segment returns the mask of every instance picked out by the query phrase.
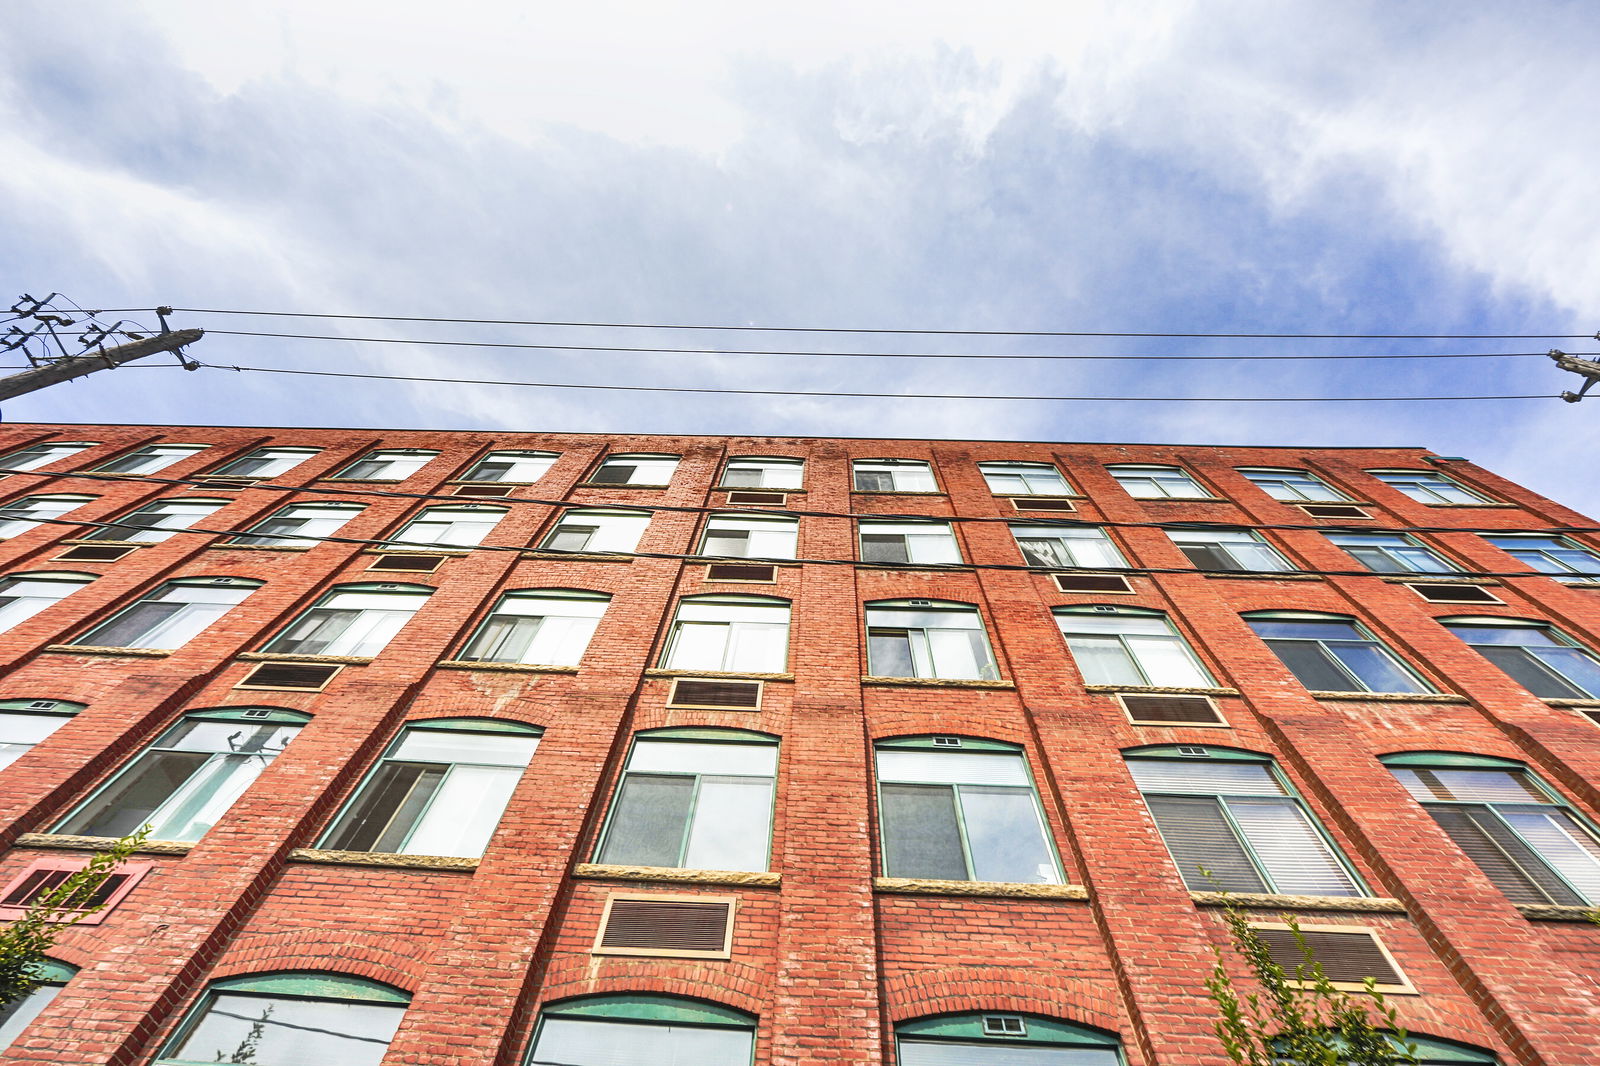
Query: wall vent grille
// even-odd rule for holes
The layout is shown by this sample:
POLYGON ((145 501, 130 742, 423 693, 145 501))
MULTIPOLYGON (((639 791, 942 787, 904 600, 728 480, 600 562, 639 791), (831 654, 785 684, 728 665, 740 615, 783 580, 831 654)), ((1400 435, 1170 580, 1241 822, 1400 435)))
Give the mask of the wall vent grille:
POLYGON ((730 957, 733 917, 738 898, 729 896, 612 895, 608 899, 593 953, 612 954, 720 958, 730 957))

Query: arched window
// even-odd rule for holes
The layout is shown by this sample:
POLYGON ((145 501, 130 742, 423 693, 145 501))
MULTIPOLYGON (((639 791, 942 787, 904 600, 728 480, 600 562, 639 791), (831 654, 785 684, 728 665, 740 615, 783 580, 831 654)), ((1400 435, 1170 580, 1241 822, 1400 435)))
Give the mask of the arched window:
POLYGON ((53 441, 34 445, 0 456, 0 470, 38 470, 70 457, 90 448, 97 446, 97 442, 59 442, 53 441))
POLYGON ((596 856, 596 862, 611 864, 756 872, 768 870, 778 739, 770 735, 729 729, 673 729, 645 732, 635 738, 596 856))
POLYGON ((540 451, 499 450, 488 453, 463 475, 461 480, 472 482, 488 482, 518 484, 530 484, 542 478, 559 457, 557 453, 540 451))
POLYGON ((332 973, 290 972, 244 976, 213 982, 162 1051, 158 1062, 189 1065, 250 1062, 270 1066, 376 1066, 382 1060, 411 999, 406 993, 375 981, 332 973))
POLYGON ((272 446, 256 449, 211 472, 207 477, 247 477, 259 479, 269 479, 281 476, 308 459, 320 453, 321 448, 282 446, 272 446))
POLYGON ((507 591, 479 627, 459 656, 461 661, 554 666, 577 666, 611 598, 608 594, 572 589, 518 589, 507 591))
POLYGON ((748 673, 783 673, 787 669, 790 602, 772 597, 728 594, 685 597, 680 601, 662 660, 663 669, 748 673))
POLYGON ((755 1017, 711 1003, 662 995, 639 994, 596 996, 553 1004, 543 1009, 527 1062, 532 1066, 542 1063, 602 1063, 606 1066, 749 1066, 754 1057, 755 1017))
POLYGON ((726 463, 719 487, 728 488, 750 488, 792 490, 801 488, 803 483, 804 459, 785 457, 746 456, 729 458, 726 463))
POLYGON ((257 580, 232 577, 197 577, 172 580, 144 595, 132 604, 75 639, 74 643, 85 646, 169 650, 181 647, 238 604, 263 583, 257 580))
POLYGON ((38 743, 50 736, 73 716, 85 708, 85 704, 53 699, 0 699, 0 770, 10 765, 38 743))
POLYGON ((924 736, 880 741, 876 753, 884 876, 969 881, 1059 884, 1063 879, 1026 759, 1020 746, 998 741, 952 736, 924 736))
POLYGON ((1437 619, 1441 624, 1533 694, 1546 699, 1600 699, 1600 661, 1594 653, 1547 623, 1503 617, 1457 617, 1437 619))
POLYGON ((865 605, 868 646, 869 675, 885 677, 995 680, 999 675, 979 611, 974 605, 934 600, 895 600, 870 602, 865 605))
POLYGON ((1211 493, 1180 466, 1138 464, 1120 464, 1106 467, 1115 480, 1134 498, 1147 499, 1211 499, 1211 493))
POLYGON ((541 545, 543 550, 575 552, 610 552, 625 553, 634 551, 650 520, 650 514, 636 511, 591 509, 570 509, 564 511, 541 545))
POLYGON ((1211 687, 1215 683, 1191 648, 1163 613, 1149 609, 1099 605, 1086 605, 1054 608, 1053 614, 1086 684, 1143 687, 1211 687))
POLYGON ((853 489, 858 492, 917 493, 938 493, 938 486, 930 464, 926 461, 902 459, 864 459, 853 461, 853 489))
POLYGON ((459 718, 410 722, 386 751, 319 845, 334 850, 461 857, 481 856, 538 745, 542 730, 531 725, 495 719, 459 718))
POLYGON ((623 485, 643 487, 666 487, 670 482, 680 461, 681 456, 664 454, 614 454, 606 457, 602 464, 591 474, 587 484, 612 486, 623 485))
POLYGON ((330 480, 395 481, 403 481, 419 471, 438 455, 438 451, 410 449, 373 450, 340 471, 330 480))
MULTIPOLYGON (((1396 1051, 1415 1056, 1405 1058, 1399 1061, 1417 1066, 1496 1066, 1498 1060, 1493 1053, 1476 1047, 1408 1032, 1404 1041, 1394 1034, 1387 1034, 1390 1044, 1396 1051)), ((1330 1034, 1328 1041, 1330 1046, 1343 1050, 1347 1047, 1340 1038, 1330 1034)), ((1288 1050, 1280 1046, 1278 1050, 1288 1050)))
POLYGON ((85 539, 137 543, 154 543, 166 540, 179 530, 186 529, 204 520, 233 501, 225 499, 176 498, 158 500, 144 505, 86 534, 85 539))
POLYGON ((98 473, 117 473, 135 475, 147 475, 164 469, 205 450, 209 446, 202 444, 156 444, 142 447, 118 456, 93 469, 98 473))
POLYGON ((798 519, 782 515, 742 513, 717 513, 707 519, 700 550, 701 555, 738 558, 791 560, 797 556, 798 519))
POLYGON ((1461 573, 1460 568, 1408 534, 1358 531, 1329 531, 1324 534, 1332 543, 1342 548, 1371 571, 1384 573, 1461 573))
POLYGON ((1293 569, 1286 559, 1260 534, 1250 529, 1228 529, 1209 526, 1192 528, 1168 527, 1166 534, 1198 570, 1219 572, 1285 572, 1293 569))
POLYGON ((1249 625, 1305 687, 1311 691, 1393 693, 1426 693, 1436 691, 1352 617, 1299 611, 1260 611, 1243 615, 1249 625))
POLYGON ((1510 533, 1502 534, 1481 533, 1483 539, 1536 571, 1554 576, 1563 581, 1584 583, 1600 581, 1600 555, 1569 538, 1551 535, 1510 533))
POLYGON ((40 613, 96 578, 96 574, 69 572, 33 572, 12 574, 0 579, 0 632, 4 632, 40 613))
POLYGON ((1592 906, 1600 903, 1600 840, 1588 822, 1520 762, 1484 756, 1444 752, 1407 752, 1380 757, 1398 780, 1478 867, 1514 904, 1592 906))
POLYGON ((346 656, 364 658, 376 656, 429 598, 434 590, 427 586, 381 583, 365 583, 337 586, 271 640, 262 650, 275 654, 346 656))
POLYGON ((1346 501, 1350 498, 1309 472, 1298 469, 1268 468, 1238 468, 1238 472, 1265 492, 1275 500, 1294 503, 1311 502, 1346 501))
POLYGON ((473 547, 481 543, 509 510, 504 507, 467 503, 424 508, 401 529, 386 540, 387 544, 401 546, 425 546, 455 548, 473 547))
POLYGON ((50 520, 57 519, 98 498, 90 495, 62 494, 25 496, 0 507, 0 539, 7 539, 23 534, 50 520))
POLYGON ((0 1053, 4 1053, 27 1026, 53 1001, 65 985, 77 972, 77 968, 49 959, 45 959, 35 965, 35 972, 40 982, 33 992, 22 998, 0 1006, 0 1053))
POLYGON ((976 1012, 935 1016, 904 1022, 895 1027, 898 1066, 1087 1066, 1120 1066, 1124 1061, 1117 1038, 1108 1033, 1040 1016, 1005 1012, 976 1012))
POLYGON ((302 712, 263 707, 213 709, 190 712, 138 754, 51 831, 64 834, 118 838, 148 824, 151 840, 198 841, 311 719, 302 712))
POLYGON ((1480 505, 1488 501, 1481 495, 1468 489, 1442 474, 1432 471, 1395 470, 1390 471, 1372 470, 1369 474, 1415 501, 1430 505, 1480 505))
POLYGON ((991 492, 996 495, 1019 496, 1072 496, 1074 491, 1058 468, 1050 463, 1017 461, 1013 462, 981 462, 977 464, 991 492))
POLYGON ((231 543, 259 546, 288 547, 313 546, 319 538, 331 536, 352 518, 366 509, 362 504, 346 502, 306 502, 291 504, 280 509, 254 526, 245 534, 232 538, 231 543))

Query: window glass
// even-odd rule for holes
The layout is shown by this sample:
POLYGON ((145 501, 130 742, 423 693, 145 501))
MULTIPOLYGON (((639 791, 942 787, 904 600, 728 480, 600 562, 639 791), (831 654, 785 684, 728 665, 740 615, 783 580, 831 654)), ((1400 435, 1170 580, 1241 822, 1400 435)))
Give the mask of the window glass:
POLYGON ((596 859, 606 864, 760 872, 768 869, 777 745, 765 742, 717 742, 644 736, 635 740, 596 859))
POLYGON ((410 727, 393 743, 319 846, 335 850, 462 857, 481 857, 539 741, 533 733, 448 731, 432 723, 424 727, 410 727))
POLYGON ((228 463, 211 473, 217 476, 234 476, 266 479, 278 477, 319 453, 322 449, 299 447, 267 447, 258 449, 228 463))
POLYGON ((172 536, 175 531, 188 528, 202 521, 231 502, 227 500, 195 499, 173 499, 156 501, 145 505, 104 526, 99 527, 86 534, 85 539, 148 543, 162 542, 172 536))
POLYGON ((1332 531, 1325 534, 1331 542, 1342 548, 1372 571, 1390 573, 1458 573, 1458 568, 1410 536, 1402 534, 1332 531))
POLYGON ((270 653, 285 654, 369 657, 376 655, 428 599, 432 590, 407 587, 385 590, 363 585, 334 590, 269 642, 263 650, 270 653))
POLYGON ((352 518, 364 510, 364 505, 349 503, 304 503, 288 505, 256 525, 246 534, 232 539, 232 543, 266 546, 312 546, 321 538, 333 535, 352 518))
POLYGON ((370 452, 335 475, 339 479, 364 480, 403 481, 419 471, 439 453, 435 451, 407 450, 378 450, 370 452))
POLYGON ((36 528, 46 520, 58 518, 97 498, 93 496, 77 495, 44 495, 25 497, 0 507, 0 539, 11 538, 36 528))
POLYGON ((1443 475, 1429 471, 1369 471, 1375 478, 1389 485, 1414 500, 1427 504, 1447 504, 1452 503, 1475 504, 1486 502, 1484 497, 1467 489, 1443 475))
POLYGON ((444 547, 471 547, 479 544, 507 512, 505 508, 466 504, 455 506, 427 507, 385 543, 400 545, 420 545, 444 547))
POLYGON ((999 677, 978 610, 972 606, 934 602, 922 607, 901 600, 866 605, 869 674, 882 677, 935 678, 994 680, 999 677))
POLYGON ((753 488, 787 490, 800 489, 803 483, 804 461, 799 459, 771 457, 737 457, 728 459, 722 475, 721 486, 733 488, 753 488))
POLYGON ((1364 893, 1297 798, 1269 763, 1212 761, 1205 759, 1128 757, 1128 765, 1180 873, 1191 891, 1263 892, 1331 896, 1356 896, 1364 893))
POLYGON ((1489 620, 1474 621, 1441 619, 1449 630, 1535 695, 1549 699, 1600 699, 1600 662, 1592 652, 1547 626, 1511 620, 1489 620))
POLYGON ((1346 495, 1330 486, 1308 471, 1291 469, 1242 468, 1238 471, 1247 479, 1261 488, 1274 499, 1287 502, 1306 502, 1343 501, 1349 499, 1346 495))
POLYGON ((1028 565, 1055 568, 1122 568, 1128 564, 1102 528, 1090 526, 1013 523, 1009 527, 1028 565))
POLYGON ((1600 556, 1570 540, 1556 536, 1501 534, 1481 534, 1486 541, 1510 554, 1515 558, 1538 571, 1571 580, 1600 581, 1600 556))
POLYGON ((158 1061, 189 1064, 251 1063, 260 1066, 376 1066, 382 1060, 402 1018, 408 997, 386 988, 376 995, 370 989, 374 983, 331 975, 284 975, 222 982, 210 990, 158 1061), (311 986, 302 992, 295 986, 311 986))
POLYGON ((104 623, 89 630, 74 642, 86 646, 167 650, 179 648, 246 598, 261 582, 242 579, 212 579, 198 578, 173 581, 146 595, 104 623))
POLYGON ((271 719, 260 721, 189 716, 170 728, 52 831, 63 834, 120 837, 148 824, 151 840, 198 841, 301 729, 305 717, 275 711, 271 719))
POLYGON ((82 709, 81 704, 52 700, 0 700, 0 769, 7 767, 38 743, 50 736, 70 719, 71 715, 82 709))
POLYGON ((1150 499, 1169 498, 1208 498, 1211 494, 1180 467, 1145 465, 1122 465, 1108 468, 1120 485, 1133 497, 1150 499))
POLYGON ((1251 572, 1285 572, 1293 569, 1286 559, 1257 533, 1247 530, 1205 529, 1167 529, 1167 534, 1197 569, 1208 571, 1251 572))
POLYGON ((963 561, 951 525, 940 522, 897 522, 863 519, 859 522, 861 559, 865 562, 928 564, 951 564, 963 561))
POLYGON ((634 551, 650 520, 650 515, 633 512, 628 512, 576 509, 565 511, 540 547, 547 550, 626 553, 634 551))
POLYGON ((464 474, 462 480, 471 481, 517 483, 533 483, 541 479, 559 457, 556 453, 537 451, 493 451, 486 455, 464 474))
POLYGON ((1422 693, 1435 691, 1415 675, 1385 646, 1353 621, 1333 616, 1279 617, 1247 617, 1246 621, 1304 686, 1314 691, 1394 693, 1422 693))
POLYGON ((1066 496, 1073 495, 1073 489, 1056 467, 1048 463, 1022 462, 985 462, 977 464, 991 492, 997 495, 1023 495, 1066 496))
POLYGON ((206 449, 207 445, 150 445, 124 454, 94 468, 99 473, 148 474, 162 470, 206 449))
POLYGON ((1210 687, 1215 684, 1187 643, 1164 616, 1138 614, 1121 610, 1090 613, 1058 609, 1054 616, 1086 684, 1173 687, 1210 687))
POLYGON ((787 602, 755 597, 727 596, 687 598, 680 602, 662 664, 667 669, 698 671, 780 673, 786 671, 790 607, 787 602))
POLYGON ((577 666, 610 600, 608 595, 570 590, 512 590, 505 594, 460 655, 461 660, 533 665, 577 666))
POLYGON ((750 1066, 754 1047, 754 1026, 714 1026, 664 1022, 648 1014, 615 1020, 603 1017, 567 1017, 546 1015, 541 1021, 527 1066, 551 1063, 591 1066, 750 1066))
POLYGON ((42 968, 47 979, 37 986, 33 992, 22 998, 0 1006, 0 1054, 4 1053, 24 1030, 58 995, 73 971, 64 965, 47 960, 42 968))
POLYGON ((700 552, 704 555, 760 559, 795 559, 797 550, 798 519, 739 514, 712 514, 707 521, 700 552))
POLYGON ((938 489, 930 464, 924 461, 897 459, 878 460, 854 460, 853 465, 853 483, 855 491, 872 492, 935 493, 938 489))
POLYGON ((0 457, 0 469, 11 470, 37 470, 56 463, 97 445, 92 442, 49 442, 24 448, 0 457))
POLYGON ((651 486, 658 487, 668 485, 681 459, 677 455, 613 455, 608 457, 588 480, 592 484, 651 486))
POLYGON ((938 1016, 905 1022, 896 1027, 896 1055, 899 1066, 1121 1066, 1123 1061, 1114 1036, 1055 1020, 1015 1014, 977 1013, 938 1016))
POLYGON ((94 579, 95 575, 63 573, 24 573, 0 578, 0 633, 8 630, 46 609, 94 579))

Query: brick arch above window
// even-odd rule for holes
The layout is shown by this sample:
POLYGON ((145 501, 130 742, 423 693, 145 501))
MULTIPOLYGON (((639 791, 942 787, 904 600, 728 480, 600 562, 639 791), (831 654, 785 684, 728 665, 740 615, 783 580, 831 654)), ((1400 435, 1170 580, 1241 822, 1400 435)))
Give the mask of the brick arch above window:
POLYGON ((630 959, 628 973, 594 975, 594 960, 586 954, 557 961, 547 969, 539 1008, 584 996, 616 994, 664 994, 720 1005, 759 1017, 770 996, 775 972, 724 959, 707 965, 679 959, 630 959))
POLYGON ((237 977, 283 973, 287 971, 322 971, 377 981, 411 994, 417 990, 432 948, 425 943, 350 931, 337 926, 297 931, 247 933, 234 940, 207 978, 211 982, 237 977))
POLYGON ((1001 972, 992 967, 950 967, 903 974, 888 978, 883 984, 887 1019, 892 1025, 928 1015, 985 1011, 1015 1012, 1040 1015, 1095 1028, 1126 1039, 1127 1024, 1114 988, 1062 976, 1056 971, 1007 967, 1001 972))

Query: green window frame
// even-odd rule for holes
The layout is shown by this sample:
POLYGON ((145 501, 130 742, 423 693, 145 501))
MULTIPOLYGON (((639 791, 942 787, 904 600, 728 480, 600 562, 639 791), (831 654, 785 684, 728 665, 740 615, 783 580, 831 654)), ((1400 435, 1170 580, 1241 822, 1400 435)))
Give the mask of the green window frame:
POLYGON ((801 458, 770 456, 732 456, 726 461, 718 487, 723 488, 793 491, 799 490, 803 487, 805 460, 801 458))
MULTIPOLYGON (((1416 1066, 1497 1066, 1498 1060, 1494 1054, 1476 1047, 1408 1032, 1404 1041, 1394 1034, 1385 1034, 1395 1051, 1416 1056, 1403 1060, 1416 1066)), ((1330 1036, 1330 1044, 1342 1050, 1348 1047, 1338 1036, 1330 1036)))
POLYGON ((611 594, 578 589, 556 588, 508 589, 478 626, 458 656, 459 661, 554 666, 578 666, 611 601, 611 594))
POLYGON ((1541 699, 1600 699, 1600 658, 1591 650, 1548 623, 1542 621, 1496 616, 1456 616, 1436 619, 1440 624, 1523 687, 1541 699))
POLYGON ((206 476, 251 477, 264 480, 280 477, 321 452, 322 448, 297 446, 268 446, 259 448, 232 460, 209 472, 206 476))
POLYGON ((0 1006, 0 1055, 4 1054, 17 1038, 54 999, 77 972, 77 968, 46 957, 35 963, 33 968, 39 983, 35 990, 25 997, 0 1006))
POLYGON ((735 594, 707 594, 682 597, 678 604, 660 660, 661 668, 673 670, 742 673, 785 673, 788 667, 791 601, 776 597, 735 594))
POLYGON ((1551 535, 1527 534, 1500 534, 1480 533, 1483 539, 1536 571, 1550 575, 1561 581, 1581 583, 1600 582, 1600 556, 1591 549, 1567 537, 1551 535))
POLYGON ((698 1066, 748 1066, 754 1059, 757 1017, 711 1002, 657 994, 619 994, 594 996, 558 1002, 544 1007, 525 1061, 528 1066, 549 1062, 583 1063, 597 1047, 610 1055, 604 1060, 613 1066, 663 1066, 668 1063, 694 1063, 698 1066))
POLYGON ((1392 649, 1352 616, 1302 611, 1252 611, 1241 616, 1283 664, 1309 691, 1428 694, 1438 691, 1392 649))
POLYGON ((1138 499, 1213 499, 1213 493, 1182 466, 1159 464, 1119 464, 1106 467, 1108 472, 1131 497, 1138 499))
POLYGON ((133 509, 85 534, 85 540, 131 543, 158 543, 204 520, 234 501, 215 498, 171 497, 151 501, 133 509))
POLYGON ((1493 502, 1486 497, 1435 471, 1403 470, 1368 470, 1368 474, 1414 501, 1428 505, 1445 505, 1452 504, 1481 505, 1493 502))
POLYGON ((475 462, 458 480, 468 482, 519 484, 533 484, 541 479, 560 457, 559 453, 533 450, 502 450, 491 451, 475 462))
POLYGON ((1318 476, 1306 470, 1295 468, 1236 468, 1238 473, 1257 486, 1274 500, 1291 503, 1318 502, 1345 502, 1351 498, 1318 476))
POLYGON ((1191 892, 1222 891, 1358 898, 1369 894, 1359 876, 1272 757, 1236 749, 1164 745, 1124 750, 1123 757, 1175 865, 1191 892))
POLYGON ((1118 685, 1131 688, 1156 687, 1213 687, 1217 683, 1190 644, 1166 613, 1146 608, 1104 605, 1078 605, 1054 608, 1051 613, 1086 685, 1118 685))
POLYGON ((1168 527, 1164 532, 1198 570, 1225 572, 1290 572, 1295 569, 1270 541, 1254 530, 1211 527, 1168 527))
POLYGON ((1020 745, 979 738, 929 735, 881 740, 874 745, 883 876, 1006 883, 1063 884, 1064 872, 1025 751, 1020 745))
POLYGON ((265 583, 256 579, 218 576, 181 578, 168 581, 148 591, 120 610, 74 639, 74 643, 91 646, 161 650, 174 650, 181 647, 227 614, 265 583))
POLYGON ((152 474, 207 450, 211 446, 206 444, 151 444, 125 452, 93 468, 94 473, 120 473, 142 475, 152 474))
POLYGON ((936 600, 886 600, 868 602, 864 605, 869 676, 979 680, 998 680, 1000 675, 981 612, 975 604, 936 600))
POLYGON ((895 1026, 896 1058, 900 1066, 967 1066, 992 1061, 1011 1066, 1122 1066, 1125 1061, 1116 1035, 1084 1026, 1032 1014, 1002 1011, 984 1011, 940 1015, 906 1021, 895 1026))
POLYGON ((99 498, 95 496, 76 494, 42 494, 23 497, 0 507, 0 539, 9 539, 30 531, 49 521, 53 524, 65 525, 51 521, 58 519, 99 498))
POLYGON ((0 699, 0 771, 6 768, 39 743, 46 739, 75 715, 85 709, 86 705, 70 701, 47 699, 0 699))
POLYGON ((1036 523, 1017 522, 1009 524, 1009 528, 1027 566, 1049 568, 1124 569, 1129 565, 1115 543, 1102 527, 1088 524, 1036 523))
POLYGON ((1030 461, 986 461, 976 464, 991 493, 1003 496, 1036 496, 1073 497, 1076 492, 1061 470, 1053 463, 1030 461))
POLYGON ((660 453, 619 453, 606 456, 588 477, 585 484, 661 488, 669 485, 682 460, 682 455, 660 453))
POLYGON ((1522 905, 1593 906, 1600 903, 1600 837, 1593 824, 1523 763, 1496 757, 1438 751, 1395 753, 1379 759, 1461 850, 1510 901, 1522 905))
POLYGON ((1464 572, 1460 567, 1419 540, 1407 534, 1350 530, 1328 530, 1324 536, 1371 571, 1380 573, 1453 574, 1464 572))
POLYGON ((272 637, 262 649, 265 653, 291 655, 331 655, 367 658, 376 656, 425 605, 437 589, 423 585, 392 583, 337 584, 272 637))
POLYGON ((211 1066, 233 1062, 258 1062, 263 1066, 376 1066, 383 1059, 411 997, 397 988, 368 979, 325 972, 293 971, 236 977, 212 982, 159 1053, 156 1066, 211 1066))
POLYGON ((932 465, 929 461, 897 458, 857 459, 852 461, 852 490, 858 492, 872 492, 928 494, 941 492, 932 465))
POLYGON ((89 449, 98 446, 98 442, 64 441, 45 441, 10 452, 0 457, 0 469, 6 470, 29 471, 41 469, 89 449))
POLYGON ((0 633, 5 632, 53 606, 101 575, 91 573, 46 571, 42 572, 17 572, 0 576, 0 633))
POLYGON ((340 469, 331 478, 337 480, 383 481, 401 482, 416 474, 441 453, 435 450, 411 449, 378 449, 369 451, 340 469))

